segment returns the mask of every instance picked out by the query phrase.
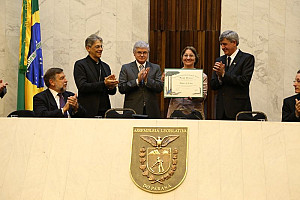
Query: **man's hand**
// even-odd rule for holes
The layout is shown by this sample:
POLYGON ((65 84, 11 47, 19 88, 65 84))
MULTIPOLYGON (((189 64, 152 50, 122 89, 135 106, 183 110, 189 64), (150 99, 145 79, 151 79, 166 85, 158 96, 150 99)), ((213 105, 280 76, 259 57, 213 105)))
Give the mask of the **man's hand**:
MULTIPOLYGON (((68 98, 67 102, 65 106, 68 104, 69 106, 67 107, 72 106, 73 110, 76 112, 77 112, 79 105, 77 99, 77 94, 76 94, 73 96, 68 97, 68 98)), ((64 106, 63 110, 65 108, 64 106)))
POLYGON ((144 70, 145 72, 144 68, 141 70, 140 71, 138 74, 138 81, 139 83, 144 79, 143 75, 144 77, 144 70))
POLYGON ((295 99, 295 103, 296 101, 295 106, 295 114, 298 119, 300 115, 300 100, 295 99))
POLYGON ((141 82, 143 79, 145 83, 147 80, 148 73, 150 69, 148 66, 148 68, 144 68, 141 70, 140 71, 138 74, 138 82, 141 82))
POLYGON ((213 71, 217 72, 216 73, 219 77, 223 77, 225 73, 225 64, 222 63, 222 61, 220 62, 216 62, 213 68, 213 71))
POLYGON ((145 67, 144 78, 144 82, 147 83, 147 79, 150 68, 150 67, 146 68, 145 67))
POLYGON ((161 77, 161 81, 164 82, 165 80, 165 72, 163 72, 161 77))
POLYGON ((112 75, 105 77, 104 82, 106 87, 108 87, 108 89, 114 89, 118 84, 119 83, 116 79, 115 75, 113 73, 112 75))
POLYGON ((4 84, 3 80, 0 80, 0 94, 4 89, 4 87, 5 89, 8 84, 6 81, 4 84))
POLYGON ((63 113, 65 113, 69 110, 70 104, 68 102, 68 100, 63 108, 63 113))

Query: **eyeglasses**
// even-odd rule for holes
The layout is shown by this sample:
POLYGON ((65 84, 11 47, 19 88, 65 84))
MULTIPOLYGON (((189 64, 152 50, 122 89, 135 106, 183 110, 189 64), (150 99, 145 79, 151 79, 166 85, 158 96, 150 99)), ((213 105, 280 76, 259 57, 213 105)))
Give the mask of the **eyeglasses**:
POLYGON ((103 50, 103 45, 96 45, 95 48, 97 49, 102 48, 103 50))
POLYGON ((300 80, 294 80, 293 83, 297 83, 300 84, 300 80))
POLYGON ((146 51, 142 51, 144 52, 140 51, 135 52, 139 55, 147 55, 149 53, 146 51))

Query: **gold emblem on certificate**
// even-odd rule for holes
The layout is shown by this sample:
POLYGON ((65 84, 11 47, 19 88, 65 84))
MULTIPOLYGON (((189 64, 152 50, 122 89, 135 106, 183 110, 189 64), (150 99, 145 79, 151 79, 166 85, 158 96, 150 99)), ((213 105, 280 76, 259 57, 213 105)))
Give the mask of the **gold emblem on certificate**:
POLYGON ((148 192, 155 193, 164 193, 175 189, 182 183, 186 175, 187 163, 187 127, 134 127, 133 131, 132 150, 130 172, 133 182, 140 188, 148 192))
POLYGON ((203 97, 203 70, 201 69, 167 69, 166 67, 165 71, 164 92, 164 98, 183 97, 203 97))

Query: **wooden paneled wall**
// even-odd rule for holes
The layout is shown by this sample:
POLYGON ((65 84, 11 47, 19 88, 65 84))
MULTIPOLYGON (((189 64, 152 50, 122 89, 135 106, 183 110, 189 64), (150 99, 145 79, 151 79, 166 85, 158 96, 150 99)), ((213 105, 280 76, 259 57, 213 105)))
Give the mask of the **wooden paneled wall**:
MULTIPOLYGON (((213 0, 209 1, 205 0, 150 0, 150 37, 149 41, 150 47, 150 62, 157 63, 161 66, 162 70, 165 68, 181 68, 181 61, 180 54, 182 49, 188 45, 193 46, 197 49, 200 59, 197 67, 203 69, 210 81, 212 73, 212 67, 216 58, 219 57, 220 49, 218 39, 220 32, 221 10, 221 0, 213 0)), ((214 115, 214 93, 209 87, 208 96, 206 100, 207 119, 212 119, 214 115)), ((163 117, 165 117, 168 107, 169 99, 164 99, 161 93, 160 100, 160 104, 163 117)))

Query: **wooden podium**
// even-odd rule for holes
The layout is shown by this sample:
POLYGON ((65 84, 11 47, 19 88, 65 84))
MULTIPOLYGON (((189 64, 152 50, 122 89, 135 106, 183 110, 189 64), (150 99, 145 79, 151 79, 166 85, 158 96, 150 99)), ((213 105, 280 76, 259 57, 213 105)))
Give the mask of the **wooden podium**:
POLYGON ((295 200, 300 199, 300 123, 262 122, 175 120, 166 119, 156 120, 98 119, 52 119, 30 118, 0 118, 0 200, 7 200, 123 200, 151 200, 155 199, 174 200, 180 199, 189 200, 295 200), (132 181, 129 174, 132 133, 133 127, 188 127, 188 168, 187 175, 183 183, 176 190, 163 194, 153 194, 140 190, 132 181))

